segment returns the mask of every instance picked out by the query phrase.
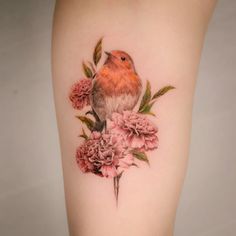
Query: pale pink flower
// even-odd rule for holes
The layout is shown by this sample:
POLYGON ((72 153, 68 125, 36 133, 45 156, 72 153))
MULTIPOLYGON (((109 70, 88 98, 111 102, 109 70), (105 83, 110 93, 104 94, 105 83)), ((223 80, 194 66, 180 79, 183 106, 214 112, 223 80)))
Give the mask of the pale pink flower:
POLYGON ((123 136, 128 146, 134 149, 140 149, 141 151, 145 151, 152 150, 158 147, 158 139, 157 134, 158 130, 156 126, 154 126, 150 120, 144 115, 133 111, 124 111, 122 114, 118 113, 113 113, 111 118, 112 119, 108 121, 108 129, 114 134, 123 136))
POLYGON ((83 172, 91 172, 98 175, 105 177, 114 177, 120 174, 124 170, 130 167, 133 163, 133 157, 125 146, 120 137, 114 134, 106 133, 92 132, 91 137, 86 141, 77 149, 76 158, 78 164, 80 168, 83 172))
POLYGON ((94 160, 96 158, 97 154, 98 143, 96 139, 90 139, 77 148, 76 155, 76 160, 78 164, 78 165, 82 171, 82 172, 86 173, 87 172, 94 172, 96 168, 95 167, 95 163, 94 163, 90 160, 94 160))
POLYGON ((69 98, 72 103, 73 108, 80 110, 84 108, 85 106, 90 105, 90 96, 92 88, 92 80, 87 78, 83 78, 74 84, 71 89, 69 96, 69 98))

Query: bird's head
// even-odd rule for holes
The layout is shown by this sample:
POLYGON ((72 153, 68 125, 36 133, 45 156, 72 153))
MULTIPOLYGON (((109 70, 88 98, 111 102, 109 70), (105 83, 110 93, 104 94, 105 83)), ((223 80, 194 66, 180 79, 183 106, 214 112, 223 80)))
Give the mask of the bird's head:
POLYGON ((135 71, 134 63, 132 59, 126 52, 118 50, 113 50, 110 52, 105 52, 107 55, 108 56, 106 62, 105 60, 105 64, 112 64, 119 68, 121 68, 133 71, 134 73, 135 71))

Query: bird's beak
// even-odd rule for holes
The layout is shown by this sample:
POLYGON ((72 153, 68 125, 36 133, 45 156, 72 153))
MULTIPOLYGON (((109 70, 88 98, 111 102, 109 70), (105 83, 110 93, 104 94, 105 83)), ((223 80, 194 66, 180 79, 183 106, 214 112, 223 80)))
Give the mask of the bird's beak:
POLYGON ((105 52, 105 53, 108 57, 111 56, 111 53, 106 51, 105 52))

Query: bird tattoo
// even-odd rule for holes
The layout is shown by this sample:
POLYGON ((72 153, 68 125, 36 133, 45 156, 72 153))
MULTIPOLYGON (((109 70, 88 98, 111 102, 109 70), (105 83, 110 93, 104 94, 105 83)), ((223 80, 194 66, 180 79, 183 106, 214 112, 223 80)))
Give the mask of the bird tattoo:
POLYGON ((97 121, 95 126, 95 130, 102 130, 106 123, 106 119, 111 117, 113 112, 121 113, 126 110, 132 110, 137 103, 141 94, 142 89, 142 85, 141 80, 137 73, 135 69, 134 63, 132 59, 125 51, 114 50, 110 52, 104 52, 107 54, 107 58, 104 64, 95 76, 93 82, 91 95, 90 100, 93 111, 97 117, 97 121))
POLYGON ((114 193, 117 207, 120 185, 120 180, 124 175, 123 173, 134 166, 138 167, 141 162, 150 164, 148 155, 150 151, 156 150, 159 146, 159 137, 158 128, 154 120, 150 119, 149 116, 155 116, 154 105, 161 97, 169 91, 176 88, 171 85, 167 85, 156 91, 152 91, 150 80, 146 80, 146 87, 140 100, 142 89, 142 83, 140 78, 136 71, 134 63, 130 55, 123 51, 117 50, 106 52, 107 56, 104 63, 97 69, 103 53, 102 42, 103 38, 100 38, 94 49, 92 61, 82 62, 82 68, 85 76, 74 83, 70 89, 68 96, 73 108, 81 112, 75 117, 82 122, 81 132, 79 136, 83 140, 77 148, 75 152, 75 158, 79 168, 84 173, 90 173, 102 177, 113 179, 114 193))

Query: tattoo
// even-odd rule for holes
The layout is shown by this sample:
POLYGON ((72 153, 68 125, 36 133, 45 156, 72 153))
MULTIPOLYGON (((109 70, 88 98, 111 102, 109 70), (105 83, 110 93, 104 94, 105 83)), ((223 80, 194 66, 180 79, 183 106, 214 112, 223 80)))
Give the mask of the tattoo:
POLYGON ((114 190, 116 201, 118 204, 119 186, 119 181, 125 171, 132 167, 137 167, 142 162, 150 163, 146 152, 158 148, 158 128, 149 120, 149 115, 156 116, 152 111, 152 107, 159 98, 174 87, 169 85, 162 88, 154 94, 151 91, 151 86, 149 81, 147 81, 145 90, 140 102, 139 101, 142 91, 142 82, 136 71, 132 58, 125 51, 114 50, 110 52, 105 52, 107 57, 104 63, 98 71, 97 67, 102 56, 102 37, 96 44, 93 55, 93 62, 83 62, 82 66, 85 78, 81 79, 74 84, 70 91, 69 98, 74 109, 86 111, 83 116, 76 116, 85 126, 82 130, 79 136, 84 139, 83 143, 76 149, 76 161, 80 169, 84 173, 92 173, 100 177, 113 178, 114 190))

